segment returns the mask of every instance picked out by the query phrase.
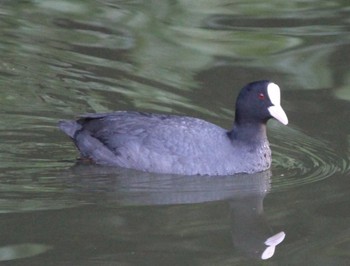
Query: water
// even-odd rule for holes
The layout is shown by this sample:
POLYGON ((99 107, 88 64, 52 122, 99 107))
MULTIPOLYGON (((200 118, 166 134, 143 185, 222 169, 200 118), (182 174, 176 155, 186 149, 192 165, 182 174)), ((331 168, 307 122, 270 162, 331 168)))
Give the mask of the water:
POLYGON ((0 168, 0 261, 7 265, 298 265, 349 265, 350 234, 349 229, 348 193, 350 113, 349 58, 349 6, 343 1, 222 1, 2 1, 0 12, 0 103, 0 168), (269 124, 269 137, 273 153, 273 165, 270 171, 249 176, 223 177, 202 177, 162 176, 88 165, 76 165, 77 152, 71 142, 57 128, 58 119, 70 119, 81 113, 117 110, 137 110, 191 115, 205 119, 227 128, 232 124, 234 100, 240 88, 248 81, 268 78, 282 87, 282 104, 291 121, 287 128, 272 120, 269 124))

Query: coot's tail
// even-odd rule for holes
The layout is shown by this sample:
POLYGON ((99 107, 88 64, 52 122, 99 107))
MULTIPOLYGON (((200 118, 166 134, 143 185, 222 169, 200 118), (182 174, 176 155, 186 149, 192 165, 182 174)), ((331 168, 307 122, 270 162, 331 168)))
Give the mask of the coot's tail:
POLYGON ((59 120, 58 126, 60 129, 70 137, 74 139, 74 137, 77 131, 78 131, 81 129, 81 125, 75 121, 73 120, 61 120, 60 122, 59 120))

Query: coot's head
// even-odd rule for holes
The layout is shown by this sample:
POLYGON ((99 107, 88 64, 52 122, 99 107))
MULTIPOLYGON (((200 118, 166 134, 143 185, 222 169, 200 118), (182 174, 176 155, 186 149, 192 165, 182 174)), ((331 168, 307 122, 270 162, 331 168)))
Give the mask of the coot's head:
POLYGON ((237 98, 236 104, 236 108, 235 123, 239 124, 248 123, 259 123, 257 124, 265 123, 271 118, 275 118, 284 125, 288 125, 288 119, 285 113, 280 104, 280 89, 278 85, 272 82, 265 80, 257 81, 247 84, 240 92, 237 98))

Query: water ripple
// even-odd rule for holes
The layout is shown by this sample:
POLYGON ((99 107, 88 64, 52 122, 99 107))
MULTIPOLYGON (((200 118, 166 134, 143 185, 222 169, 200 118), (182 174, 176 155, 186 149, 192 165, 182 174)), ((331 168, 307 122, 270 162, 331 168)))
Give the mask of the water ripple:
POLYGON ((349 171, 349 158, 345 156, 343 157, 332 149, 328 142, 319 139, 315 139, 290 127, 288 129, 280 130, 277 133, 276 128, 272 128, 273 133, 271 139, 271 146, 273 153, 273 190, 283 190, 292 187, 315 182, 325 179, 339 173, 343 173, 349 171))

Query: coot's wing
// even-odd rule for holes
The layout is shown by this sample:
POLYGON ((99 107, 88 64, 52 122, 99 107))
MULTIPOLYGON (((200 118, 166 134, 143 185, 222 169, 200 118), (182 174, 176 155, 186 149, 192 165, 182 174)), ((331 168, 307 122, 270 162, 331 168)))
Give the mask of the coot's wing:
POLYGON ((68 135, 67 130, 71 134, 76 129, 72 137, 82 156, 90 158, 97 163, 115 165, 147 171, 162 173, 195 174, 218 174, 220 170, 226 172, 225 163, 221 163, 223 157, 229 160, 227 156, 230 152, 230 142, 225 130, 215 125, 199 119, 187 117, 129 112, 116 112, 104 114, 85 115, 76 122, 72 121, 64 121, 60 126, 68 135))
POLYGON ((212 124, 199 119, 187 117, 183 117, 171 115, 163 115, 133 112, 117 112, 113 113, 85 115, 77 122, 82 125, 83 130, 87 132, 92 136, 100 141, 116 154, 120 154, 120 149, 137 149, 141 152, 146 152, 157 153, 166 156, 198 156, 203 153, 208 151, 215 142, 220 134, 223 134, 224 130, 212 124))

